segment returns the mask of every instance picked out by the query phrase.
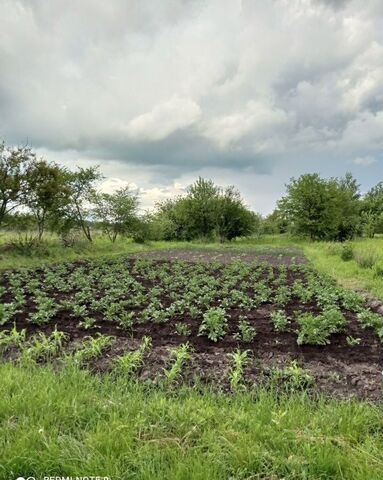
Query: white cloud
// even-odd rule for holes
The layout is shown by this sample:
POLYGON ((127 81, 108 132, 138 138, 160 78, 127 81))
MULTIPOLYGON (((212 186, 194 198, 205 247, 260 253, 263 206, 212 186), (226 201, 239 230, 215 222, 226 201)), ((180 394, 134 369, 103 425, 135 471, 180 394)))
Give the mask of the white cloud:
POLYGON ((363 157, 356 157, 353 161, 354 164, 360 166, 367 167, 373 165, 375 162, 376 164, 376 159, 374 157, 370 156, 367 156, 363 157))
POLYGON ((159 140, 164 138, 178 130, 186 128, 196 123, 201 113, 201 109, 193 100, 186 98, 181 98, 177 96, 173 96, 170 100, 157 105, 149 112, 140 115, 132 119, 127 126, 126 130, 129 136, 136 140, 159 140))

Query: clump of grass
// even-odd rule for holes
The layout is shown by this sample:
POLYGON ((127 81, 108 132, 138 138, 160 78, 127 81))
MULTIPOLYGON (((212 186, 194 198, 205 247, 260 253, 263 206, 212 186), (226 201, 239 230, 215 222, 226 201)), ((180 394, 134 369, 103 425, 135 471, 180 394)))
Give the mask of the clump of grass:
POLYGON ((187 361, 191 359, 192 348, 188 342, 177 347, 170 349, 170 358, 173 359, 173 363, 171 365, 170 369, 164 369, 164 374, 168 383, 172 383, 181 376, 182 370, 187 361))
POLYGON ((374 266, 377 262, 379 258, 379 256, 376 251, 372 250, 366 250, 362 252, 360 251, 355 252, 354 257, 357 264, 362 268, 366 269, 370 269, 374 267, 374 266))
POLYGON ((127 353, 115 359, 116 370, 121 373, 127 376, 130 376, 142 367, 144 363, 144 359, 148 352, 151 348, 152 344, 152 340, 149 336, 144 336, 138 349, 127 353))

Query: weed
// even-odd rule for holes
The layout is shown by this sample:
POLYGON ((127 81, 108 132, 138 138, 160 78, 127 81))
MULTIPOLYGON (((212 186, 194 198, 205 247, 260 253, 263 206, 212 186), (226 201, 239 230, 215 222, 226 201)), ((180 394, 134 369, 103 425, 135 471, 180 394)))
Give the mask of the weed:
POLYGON ((118 357, 115 361, 117 371, 127 376, 130 376, 142 367, 144 362, 144 358, 150 350, 152 345, 152 340, 149 336, 144 336, 140 345, 139 348, 133 351, 125 353, 123 356, 118 357))
POLYGON ((181 375, 183 367, 191 358, 192 348, 188 342, 177 347, 170 349, 170 358, 174 360, 170 368, 171 369, 164 369, 164 374, 168 383, 172 383, 181 375))
POLYGON ((236 392, 240 387, 243 387, 243 383, 244 369, 249 361, 248 355, 249 351, 248 350, 242 351, 238 349, 233 352, 228 354, 231 361, 229 372, 229 377, 231 389, 236 392))
POLYGON ((290 392, 299 391, 307 389, 311 387, 315 384, 314 378, 308 370, 300 366, 297 361, 292 361, 289 365, 281 369, 275 368, 271 370, 271 385, 274 386, 281 387, 286 390, 290 392))
POLYGON ((359 338, 355 338, 351 336, 347 336, 346 339, 347 345, 351 347, 355 346, 360 345, 361 341, 361 339, 359 338))
POLYGON ((26 329, 21 329, 23 330, 18 331, 15 324, 14 324, 13 328, 9 331, 5 330, 0 332, 0 352, 5 353, 9 348, 14 347, 21 347, 25 343, 26 339, 26 329))

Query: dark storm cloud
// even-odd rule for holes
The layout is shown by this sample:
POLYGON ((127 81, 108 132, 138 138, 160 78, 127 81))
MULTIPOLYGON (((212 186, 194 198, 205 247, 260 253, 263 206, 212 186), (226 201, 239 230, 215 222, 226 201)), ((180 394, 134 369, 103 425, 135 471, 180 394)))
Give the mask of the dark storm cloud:
POLYGON ((247 175, 279 174, 287 163, 297 172, 317 162, 325 174, 355 166, 373 174, 382 159, 383 97, 383 3, 379 0, 276 0, 269 2, 258 0, 165 0, 160 2, 129 0, 85 0, 78 2, 65 0, 0 0, 0 135, 11 143, 29 143, 54 159, 76 158, 78 163, 94 160, 114 168, 115 176, 123 176, 124 168, 138 172, 137 165, 148 175, 181 178, 203 170, 228 172, 247 175))

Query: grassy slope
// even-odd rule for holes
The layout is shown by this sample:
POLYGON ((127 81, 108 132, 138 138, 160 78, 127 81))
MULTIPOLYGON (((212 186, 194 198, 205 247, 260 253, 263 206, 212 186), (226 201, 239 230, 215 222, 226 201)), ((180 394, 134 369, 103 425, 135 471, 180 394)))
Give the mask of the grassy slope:
POLYGON ((107 475, 115 479, 192 479, 209 480, 262 478, 275 479, 360 479, 371 480, 383 478, 383 465, 382 408, 364 403, 309 400, 306 396, 294 396, 278 399, 271 393, 259 392, 256 399, 250 394, 239 394, 235 397, 204 391, 183 389, 169 393, 159 388, 145 389, 122 378, 100 377, 74 370, 55 372, 46 367, 27 369, 4 364, 0 368, 3 391, 0 397, 0 479, 6 479, 32 475, 38 478, 43 475, 107 475))

